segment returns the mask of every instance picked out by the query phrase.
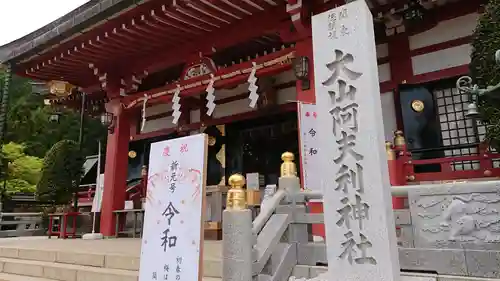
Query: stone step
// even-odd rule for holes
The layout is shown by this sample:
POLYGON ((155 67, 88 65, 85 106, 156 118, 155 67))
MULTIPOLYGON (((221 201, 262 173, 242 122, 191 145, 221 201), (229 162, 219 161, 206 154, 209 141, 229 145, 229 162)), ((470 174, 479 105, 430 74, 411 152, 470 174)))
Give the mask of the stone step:
MULTIPOLYGON (((138 271, 133 271, 86 266, 65 264, 50 262, 4 258, 0 258, 0 281, 138 281, 138 271)), ((204 277, 202 281, 221 281, 222 278, 204 277)))
POLYGON ((137 281, 138 277, 138 272, 134 271, 86 266, 39 261, 4 258, 0 258, 0 264, 1 272, 9 274, 42 278, 44 278, 61 281, 137 281))
MULTIPOLYGON (((88 253, 78 252, 34 249, 24 248, 0 247, 0 258, 15 259, 30 261, 50 262, 52 263, 85 266, 100 268, 124 270, 131 271, 139 271, 140 258, 137 256, 126 255, 120 254, 88 253)), ((212 258, 205 258, 203 263, 204 267, 204 276, 209 277, 222 278, 222 265, 221 260, 212 258)))
POLYGON ((32 277, 17 275, 2 273, 0 273, 0 281, 57 281, 53 279, 40 278, 36 277, 32 277))

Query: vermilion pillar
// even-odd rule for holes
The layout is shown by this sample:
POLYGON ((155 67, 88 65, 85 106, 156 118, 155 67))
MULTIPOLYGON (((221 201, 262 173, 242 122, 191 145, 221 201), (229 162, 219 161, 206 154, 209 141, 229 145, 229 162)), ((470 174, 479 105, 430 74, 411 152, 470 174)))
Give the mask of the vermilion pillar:
POLYGON ((104 179, 104 189, 101 213, 100 230, 104 236, 113 236, 115 233, 115 216, 112 211, 123 209, 126 196, 126 186, 128 163, 128 150, 130 134, 130 119, 126 112, 123 111, 119 98, 109 102, 107 106, 107 110, 115 115, 114 129, 108 133, 106 153, 106 157, 104 179))
MULTIPOLYGON (((296 56, 307 56, 309 59, 309 73, 310 85, 309 89, 304 89, 303 85, 303 81, 297 80, 296 86, 297 94, 297 101, 305 103, 315 103, 314 76, 314 67, 313 58, 312 43, 312 39, 313 38, 309 37, 301 41, 297 42, 296 47, 296 56)), ((315 240, 320 237, 324 239, 325 237, 325 228, 324 224, 312 224, 312 233, 315 240)), ((310 213, 323 213, 323 205, 322 201, 311 201, 309 203, 310 213)), ((301 161, 302 155, 299 155, 299 161, 301 161)), ((303 177, 301 177, 301 181, 303 185, 303 177)), ((301 137, 299 130, 299 138, 301 137)))
POLYGON ((310 85, 309 89, 303 89, 303 81, 297 80, 296 84, 297 94, 297 101, 308 103, 315 103, 314 78, 314 67, 313 58, 312 43, 312 39, 313 38, 309 37, 305 39, 296 43, 296 57, 303 56, 307 56, 309 59, 309 75, 310 85))
MULTIPOLYGON (((403 126, 404 126, 402 118, 401 111, 398 85, 407 83, 413 76, 413 69, 410 50, 409 38, 407 33, 403 33, 388 37, 389 62, 391 73, 391 78, 395 89, 393 90, 394 94, 395 106, 397 118, 396 118, 398 130, 403 130, 403 126)), ((390 176, 395 178, 398 185, 406 185, 406 175, 404 169, 404 158, 407 155, 403 155, 404 157, 399 156, 395 161, 396 165, 395 174, 390 176)), ((392 200, 394 209, 403 209, 405 197, 393 197, 392 200)), ((398 147, 397 150, 402 151, 398 147)))

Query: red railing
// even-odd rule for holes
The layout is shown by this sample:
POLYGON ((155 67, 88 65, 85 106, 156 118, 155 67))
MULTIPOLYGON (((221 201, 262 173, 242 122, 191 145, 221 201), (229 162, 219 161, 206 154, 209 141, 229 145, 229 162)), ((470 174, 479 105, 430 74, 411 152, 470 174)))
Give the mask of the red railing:
MULTIPOLYGON (((398 130, 395 134, 394 144, 390 143, 386 143, 390 181, 391 185, 396 186, 411 184, 417 184, 423 182, 438 182, 458 180, 463 180, 492 177, 500 177, 500 166, 495 168, 494 161, 497 160, 500 162, 500 154, 496 153, 492 153, 486 145, 471 145, 478 148, 478 154, 474 155, 447 157, 432 159, 426 159, 418 160, 412 159, 412 154, 407 148, 402 132, 398 130), (416 172, 416 166, 433 165, 439 168, 437 172, 416 172), (469 165, 472 169, 464 169, 464 165, 469 165), (456 168, 461 166, 463 168, 456 168)), ((405 198, 393 197, 393 209, 400 209, 404 208, 404 202, 405 198)))
MULTIPOLYGON (((146 168, 143 166, 142 177, 141 182, 133 186, 127 187, 127 200, 135 200, 139 199, 144 198, 146 194, 147 172, 146 168)), ((96 187, 95 183, 90 185, 81 185, 78 193, 79 203, 92 203, 95 193, 96 187)))

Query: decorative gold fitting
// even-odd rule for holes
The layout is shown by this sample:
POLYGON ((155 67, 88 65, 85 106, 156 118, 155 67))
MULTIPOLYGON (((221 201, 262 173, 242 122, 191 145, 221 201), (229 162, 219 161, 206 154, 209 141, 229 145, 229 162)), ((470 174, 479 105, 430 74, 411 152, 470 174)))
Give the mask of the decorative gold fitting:
POLYGON ((284 152, 281 157, 281 158, 283 162, 280 169, 281 173, 281 177, 296 177, 297 175, 297 171, 296 166, 294 162, 294 154, 290 152, 284 152))
POLYGON ((406 180, 409 181, 414 181, 415 180, 415 176, 413 175, 409 175, 411 176, 406 176, 406 180))
POLYGON ((247 209, 246 191, 243 188, 246 183, 244 177, 240 174, 234 174, 229 177, 228 182, 231 187, 227 194, 227 199, 226 210, 243 210, 247 209))
POLYGON ((148 171, 148 169, 146 165, 143 165, 141 170, 141 174, 142 176, 146 176, 148 171))
POLYGON ((391 142, 387 141, 385 143, 386 150, 387 156, 388 161, 389 160, 395 160, 396 158, 396 154, 394 150, 393 151, 393 146, 391 142))
POLYGON ((399 130, 398 130, 394 132, 394 141, 393 139, 394 144, 396 147, 400 147, 406 145, 406 142, 403 133, 403 131, 399 130))

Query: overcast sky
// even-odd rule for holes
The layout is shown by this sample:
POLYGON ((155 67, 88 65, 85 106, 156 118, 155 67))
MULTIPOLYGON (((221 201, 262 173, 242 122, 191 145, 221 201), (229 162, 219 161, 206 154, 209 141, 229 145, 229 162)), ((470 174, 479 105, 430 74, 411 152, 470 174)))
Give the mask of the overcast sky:
POLYGON ((24 36, 53 21, 88 1, 89 0, 0 0, 0 9, 1 13, 0 18, 0 45, 3 45, 24 36))

